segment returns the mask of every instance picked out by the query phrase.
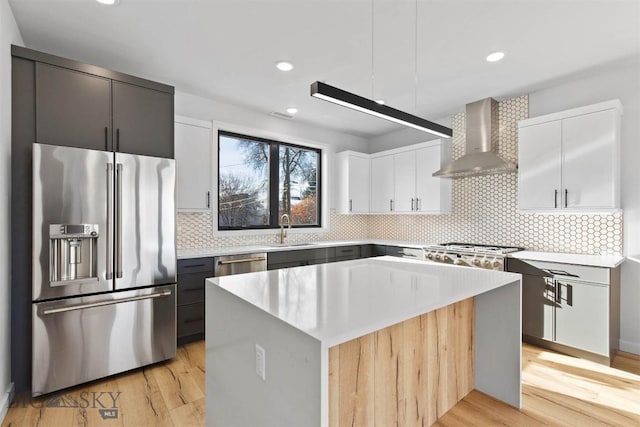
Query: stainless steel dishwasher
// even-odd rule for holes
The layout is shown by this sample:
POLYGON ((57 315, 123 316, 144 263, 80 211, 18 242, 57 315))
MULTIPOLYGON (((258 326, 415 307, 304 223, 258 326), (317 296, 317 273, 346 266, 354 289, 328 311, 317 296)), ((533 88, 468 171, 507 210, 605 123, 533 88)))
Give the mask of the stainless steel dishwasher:
POLYGON ((214 274, 216 277, 230 275, 254 272, 265 271, 267 270, 267 253, 251 253, 248 254, 220 256, 214 258, 214 274))

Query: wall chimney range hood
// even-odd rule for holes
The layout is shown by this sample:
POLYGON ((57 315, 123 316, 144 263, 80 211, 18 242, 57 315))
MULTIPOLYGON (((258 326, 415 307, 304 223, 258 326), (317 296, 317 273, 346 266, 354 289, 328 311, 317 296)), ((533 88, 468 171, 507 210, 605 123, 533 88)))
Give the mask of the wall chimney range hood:
POLYGON ((463 177, 504 173, 517 170, 517 165, 502 159, 497 155, 499 134, 498 113, 498 102, 491 98, 487 98, 466 105, 465 112, 466 125, 465 140, 465 155, 445 166, 433 174, 434 177, 449 178, 459 178, 463 177))

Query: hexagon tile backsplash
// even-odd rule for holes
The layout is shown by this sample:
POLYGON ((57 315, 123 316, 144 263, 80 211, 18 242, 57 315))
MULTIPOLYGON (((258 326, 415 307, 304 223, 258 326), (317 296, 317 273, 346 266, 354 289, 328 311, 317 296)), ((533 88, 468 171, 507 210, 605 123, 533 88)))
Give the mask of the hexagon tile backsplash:
MULTIPOLYGON (((329 233, 290 234, 290 242, 297 242, 319 240, 343 240, 365 238, 398 240, 424 243, 459 242, 517 246, 536 251, 565 252, 588 254, 616 254, 622 252, 622 214, 525 214, 517 212, 517 173, 471 177, 453 180, 452 193, 452 209, 450 214, 434 215, 340 215, 331 210, 329 233)), ((207 213, 178 213, 178 248, 223 247, 269 243, 274 242, 274 235, 253 235, 238 237, 213 238, 212 232, 211 215, 207 213)), ((507 160, 517 161, 517 122, 528 117, 528 98, 526 95, 499 102, 500 139, 499 144, 500 155, 507 160)), ((459 113, 452 116, 452 127, 454 131, 452 153, 454 160, 464 154, 465 114, 459 113)))

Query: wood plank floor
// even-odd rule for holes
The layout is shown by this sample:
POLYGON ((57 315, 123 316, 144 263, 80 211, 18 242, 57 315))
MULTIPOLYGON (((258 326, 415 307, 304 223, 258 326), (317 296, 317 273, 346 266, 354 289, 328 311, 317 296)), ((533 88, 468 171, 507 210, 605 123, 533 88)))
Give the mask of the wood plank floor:
MULTIPOLYGON (((613 368, 547 351, 524 344, 523 349, 523 407, 520 411, 474 390, 439 420, 435 426, 590 426, 595 425, 640 426, 640 356, 622 353, 615 359, 613 368)), ((31 402, 14 402, 3 423, 3 427, 26 426, 114 426, 129 427, 152 426, 205 426, 205 362, 204 341, 179 346, 177 357, 173 360, 67 390, 55 400, 50 396, 31 402), (115 396, 118 411, 117 418, 103 419, 99 409, 110 410, 115 396)))

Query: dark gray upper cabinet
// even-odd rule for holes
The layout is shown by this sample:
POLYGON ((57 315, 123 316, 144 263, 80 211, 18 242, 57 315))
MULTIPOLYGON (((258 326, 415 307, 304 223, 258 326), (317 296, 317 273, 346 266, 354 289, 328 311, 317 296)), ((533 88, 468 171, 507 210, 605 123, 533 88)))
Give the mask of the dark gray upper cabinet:
POLYGON ((143 155, 170 158, 174 158, 174 98, 172 94, 125 83, 113 81, 113 127, 115 134, 115 150, 120 152, 143 155))
POLYGON ((174 87, 72 60, 13 45, 11 51, 15 61, 19 58, 34 62, 35 78, 30 80, 24 79, 14 84, 14 90, 25 93, 35 87, 35 113, 31 120, 35 120, 36 139, 27 143, 37 142, 55 145, 60 145, 169 158, 174 158, 174 87))
POLYGON ((111 112, 111 80, 101 77, 41 63, 35 63, 36 93, 36 141, 45 144, 79 147, 102 150, 111 150, 111 134, 110 130, 111 112))

